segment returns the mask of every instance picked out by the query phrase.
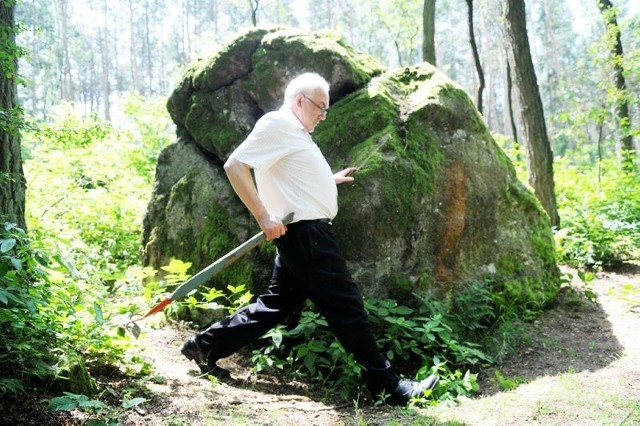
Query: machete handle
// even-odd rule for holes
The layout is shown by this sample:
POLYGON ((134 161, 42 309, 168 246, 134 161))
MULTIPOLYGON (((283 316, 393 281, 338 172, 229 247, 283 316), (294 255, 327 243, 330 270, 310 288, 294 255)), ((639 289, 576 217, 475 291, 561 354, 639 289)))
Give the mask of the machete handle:
POLYGON ((282 220, 282 223, 285 225, 287 225, 293 221, 294 216, 294 212, 291 212, 285 216, 282 220))

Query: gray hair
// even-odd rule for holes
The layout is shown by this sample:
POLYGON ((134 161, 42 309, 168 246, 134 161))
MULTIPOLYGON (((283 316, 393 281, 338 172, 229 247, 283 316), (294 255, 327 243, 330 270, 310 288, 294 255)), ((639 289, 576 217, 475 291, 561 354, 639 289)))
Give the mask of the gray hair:
POLYGON ((284 98, 285 104, 290 105, 292 104, 297 95, 301 94, 309 96, 312 96, 314 91, 318 89, 323 90, 327 95, 329 92, 330 85, 323 77, 316 73, 304 73, 293 79, 288 85, 285 91, 284 98))

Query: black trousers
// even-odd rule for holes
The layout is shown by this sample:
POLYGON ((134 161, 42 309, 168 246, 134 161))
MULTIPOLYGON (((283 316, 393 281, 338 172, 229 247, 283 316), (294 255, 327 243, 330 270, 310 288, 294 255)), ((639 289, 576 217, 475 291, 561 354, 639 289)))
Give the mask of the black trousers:
POLYGON ((354 354, 357 361, 369 372, 368 381, 373 379, 373 389, 381 386, 393 388, 399 379, 377 347, 362 300, 361 293, 352 279, 344 258, 331 231, 331 225, 318 221, 303 221, 288 225, 286 234, 275 241, 277 252, 270 286, 265 294, 259 296, 255 302, 237 311, 229 317, 213 325, 195 337, 197 342, 210 358, 217 359, 228 356, 262 336, 301 306, 308 297, 312 301, 346 350, 354 354))

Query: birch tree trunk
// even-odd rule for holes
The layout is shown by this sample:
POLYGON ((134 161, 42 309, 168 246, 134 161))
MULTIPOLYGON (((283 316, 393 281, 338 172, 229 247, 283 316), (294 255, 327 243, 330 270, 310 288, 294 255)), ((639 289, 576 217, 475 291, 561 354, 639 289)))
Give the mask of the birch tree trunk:
POLYGON ((101 56, 101 80, 102 96, 104 104, 104 119, 107 121, 111 121, 110 108, 110 100, 111 90, 109 79, 110 70, 111 68, 109 50, 109 32, 110 30, 108 26, 109 18, 109 10, 107 0, 104 0, 103 5, 103 11, 104 23, 103 27, 99 32, 99 41, 101 56))
POLYGON ((62 52, 61 83, 60 89, 61 91, 60 97, 64 100, 74 101, 75 99, 73 79, 71 69, 68 27, 68 0, 60 0, 59 7, 60 5, 60 20, 62 39, 62 52))

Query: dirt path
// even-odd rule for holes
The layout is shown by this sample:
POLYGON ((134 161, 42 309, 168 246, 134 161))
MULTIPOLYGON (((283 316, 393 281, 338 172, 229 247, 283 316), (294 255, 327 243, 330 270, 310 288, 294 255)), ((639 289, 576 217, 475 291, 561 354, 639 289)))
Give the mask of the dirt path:
POLYGON ((253 376, 241 356, 234 356, 219 362, 221 366, 228 368, 232 371, 234 381, 229 383, 213 383, 200 376, 195 364, 182 356, 179 350, 184 338, 193 333, 189 330, 166 326, 156 329, 147 329, 141 338, 145 341, 143 354, 151 360, 156 369, 156 374, 164 378, 164 383, 147 385, 156 395, 151 406, 145 406, 143 412, 132 412, 127 419, 127 424, 136 425, 156 424, 161 425, 255 424, 264 425, 268 424, 277 425, 289 424, 294 425, 332 425, 341 423, 339 411, 341 407, 316 401, 306 396, 309 391, 302 383, 282 383, 273 377, 253 376))
POLYGON ((477 425, 640 425, 640 271, 636 268, 625 272, 600 274, 592 285, 598 296, 598 304, 577 303, 570 293, 530 327, 530 341, 519 354, 508 359, 498 368, 503 376, 523 384, 510 391, 501 391, 495 379, 495 368, 480 373, 483 383, 482 394, 458 406, 407 410, 373 406, 369 400, 358 403, 328 402, 322 398, 322 390, 309 389, 302 383, 284 383, 273 377, 252 375, 241 357, 237 356, 222 361, 221 365, 231 369, 235 380, 231 383, 212 383, 198 376, 194 364, 181 356, 179 350, 182 341, 191 331, 168 325, 155 329, 147 327, 141 338, 141 353, 152 361, 161 382, 146 384, 154 396, 138 410, 130 411, 124 423, 131 425, 334 425, 439 424, 443 423, 477 425))
POLYGON ((631 272, 600 274, 592 285, 598 296, 598 305, 576 305, 567 300, 545 314, 533 327, 533 341, 519 355, 507 360, 500 370, 507 377, 518 377, 528 381, 514 390, 476 398, 458 407, 434 411, 440 421, 453 420, 472 425, 640 425, 640 275, 637 270, 631 272))

